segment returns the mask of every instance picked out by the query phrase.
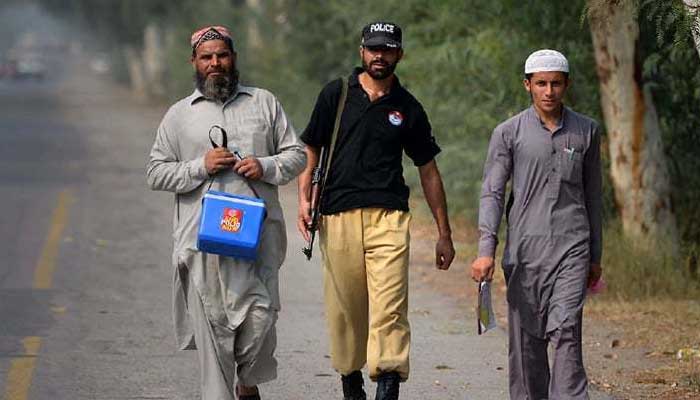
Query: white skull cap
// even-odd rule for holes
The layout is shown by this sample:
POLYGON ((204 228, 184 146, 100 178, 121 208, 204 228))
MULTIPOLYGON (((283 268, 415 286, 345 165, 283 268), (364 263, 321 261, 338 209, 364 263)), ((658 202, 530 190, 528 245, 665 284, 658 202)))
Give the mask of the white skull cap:
POLYGON ((551 71, 569 73, 569 65, 567 59, 563 54, 557 51, 548 49, 544 49, 533 52, 528 58, 525 63, 525 74, 529 74, 539 72, 553 72, 551 71))

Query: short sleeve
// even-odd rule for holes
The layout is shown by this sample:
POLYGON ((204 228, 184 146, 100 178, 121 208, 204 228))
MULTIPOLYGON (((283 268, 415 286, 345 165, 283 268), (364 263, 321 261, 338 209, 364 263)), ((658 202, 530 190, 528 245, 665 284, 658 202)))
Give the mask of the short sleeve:
POLYGON ((340 95, 342 80, 338 79, 331 82, 324 87, 319 94, 314 108, 308 124, 300 138, 305 144, 314 147, 320 147, 329 143, 331 134, 335 123, 335 116, 340 95))
POLYGON ((407 155, 413 162, 415 166, 419 167, 426 164, 432 160, 441 150, 432 134, 432 129, 427 115, 422 107, 419 104, 414 112, 415 117, 409 127, 404 140, 404 149, 407 155))

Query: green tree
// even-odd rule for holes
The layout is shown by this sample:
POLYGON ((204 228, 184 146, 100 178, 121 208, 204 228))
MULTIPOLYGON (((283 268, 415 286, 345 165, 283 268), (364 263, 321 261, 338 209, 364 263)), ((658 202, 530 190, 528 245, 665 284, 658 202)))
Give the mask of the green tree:
POLYGON ((700 149, 700 116, 697 112, 700 108, 700 64, 697 51, 697 44, 693 37, 696 28, 697 14, 686 13, 686 7, 690 4, 690 0, 661 2, 647 0, 641 3, 640 11, 642 52, 645 58, 643 72, 644 79, 650 84, 656 101, 662 133, 673 185, 677 189, 672 192, 673 203, 677 214, 685 217, 679 220, 680 235, 687 247, 696 248, 700 243, 700 209, 696 206, 700 196, 700 176, 695 172, 700 170, 700 159, 695 155, 700 149))

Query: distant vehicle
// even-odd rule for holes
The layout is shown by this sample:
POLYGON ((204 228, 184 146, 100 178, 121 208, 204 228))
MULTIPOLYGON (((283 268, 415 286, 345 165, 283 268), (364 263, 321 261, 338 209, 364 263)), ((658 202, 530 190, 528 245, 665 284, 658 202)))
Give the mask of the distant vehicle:
POLYGON ((16 64, 16 69, 15 73, 13 77, 19 80, 25 79, 44 80, 46 73, 46 66, 40 61, 36 59, 24 59, 22 60, 18 60, 16 64))

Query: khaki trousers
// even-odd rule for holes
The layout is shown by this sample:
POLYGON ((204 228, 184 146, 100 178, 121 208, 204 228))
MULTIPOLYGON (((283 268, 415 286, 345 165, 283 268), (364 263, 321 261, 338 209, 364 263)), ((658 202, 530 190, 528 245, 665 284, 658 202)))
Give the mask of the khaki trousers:
POLYGON ((347 211, 323 217, 320 233, 320 242, 324 265, 324 301, 330 340, 332 365, 339 373, 346 375, 361 368, 367 363, 370 377, 374 381, 383 372, 398 372, 402 380, 407 380, 409 373, 410 328, 407 317, 408 307, 408 283, 409 237, 410 212, 373 208, 361 208, 347 211))

